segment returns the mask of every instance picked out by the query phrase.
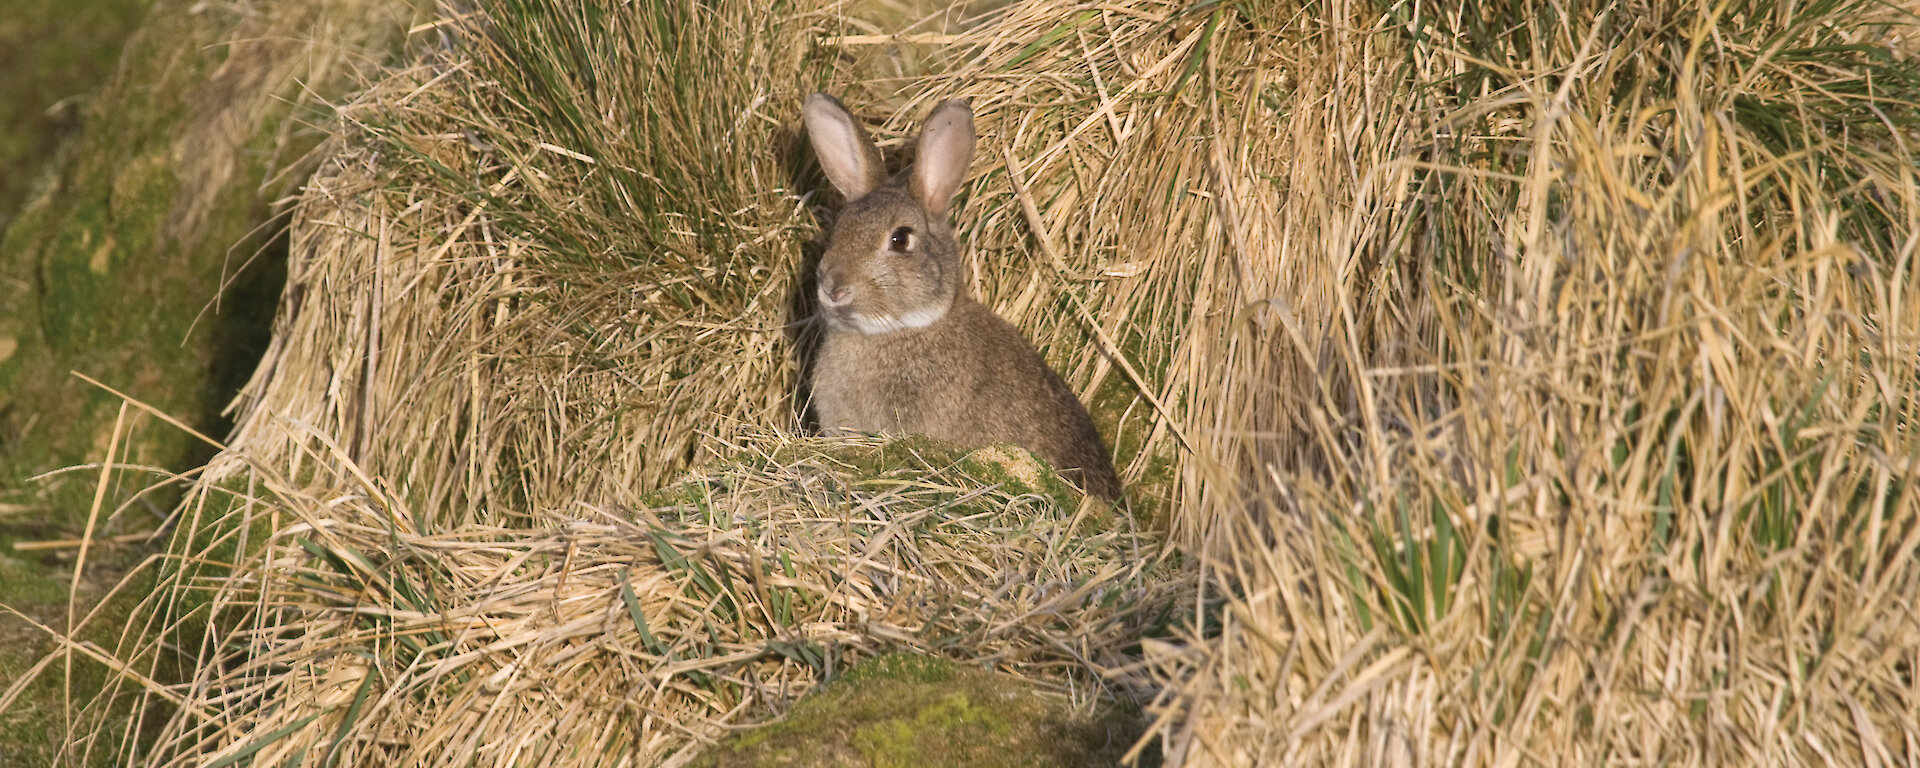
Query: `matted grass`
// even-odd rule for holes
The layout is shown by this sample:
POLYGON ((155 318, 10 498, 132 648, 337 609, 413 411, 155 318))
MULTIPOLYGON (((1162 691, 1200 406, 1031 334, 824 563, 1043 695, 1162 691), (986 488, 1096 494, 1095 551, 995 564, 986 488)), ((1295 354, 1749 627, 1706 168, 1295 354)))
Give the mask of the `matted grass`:
POLYGON ((1113 514, 1061 515, 1055 498, 977 479, 987 465, 914 444, 753 439, 731 445, 756 461, 687 476, 638 507, 575 506, 507 524, 422 528, 430 520, 345 458, 299 482, 262 473, 234 504, 190 507, 200 530, 271 530, 226 572, 183 575, 178 584, 216 618, 202 656, 222 662, 202 669, 152 748, 154 765, 277 764, 587 765, 681 763, 732 724, 767 716, 849 661, 894 648, 918 648, 1034 673, 1125 661, 1112 650, 1135 643, 1181 588, 1150 576, 1152 540, 1113 514), (876 475, 875 463, 899 467, 876 475))
MULTIPOLYGON (((1919 318, 1909 298, 1920 201, 1911 146, 1920 73, 1907 59, 1911 9, 1863 3, 1565 6, 1525 3, 1476 15, 1416 6, 1357 7, 1333 20, 1287 6, 1221 6, 1208 13, 1210 84, 1180 101, 1205 114, 1224 81, 1278 99, 1220 101, 1220 113, 1276 126, 1280 145, 1252 149, 1201 139, 1247 185, 1285 191, 1259 252, 1335 266, 1343 281, 1330 307, 1305 294, 1240 294, 1230 342, 1213 347, 1245 355, 1213 371, 1197 421, 1218 424, 1210 455, 1243 481, 1239 498, 1201 499, 1175 515, 1231 600, 1223 631, 1159 653, 1172 762, 1191 764, 1902 764, 1916 761, 1920 508, 1911 489, 1919 318)), ((1250 270, 1283 272, 1284 259, 1249 259, 1250 270)))
POLYGON ((1019 451, 952 452, 934 445, 796 442, 794 286, 815 226, 793 191, 812 172, 774 97, 797 100, 835 65, 805 43, 838 23, 822 8, 774 15, 745 1, 647 16, 571 4, 498 5, 446 28, 456 42, 341 108, 345 126, 296 212, 287 295, 271 349, 242 400, 239 425, 181 512, 169 573, 116 655, 128 663, 115 694, 169 717, 142 724, 92 723, 100 738, 145 744, 145 761, 156 764, 680 764, 731 727, 770 718, 839 667, 875 653, 910 648, 995 666, 1074 691, 1084 709, 1145 679, 1130 648, 1163 628, 1183 580, 1161 571, 1159 546, 1125 514, 1084 505, 1019 451), (167 665, 190 670, 187 685, 134 687, 167 665), (746 55, 749 83, 708 64, 721 55, 746 55), (1133 669, 1107 683, 1091 673, 1133 669))
MULTIPOLYGON (((214 619, 178 646, 203 669, 164 730, 155 761, 348 760, 348 764, 677 762, 726 725, 772 715, 843 656, 906 645, 1052 678, 1096 671, 1112 690, 1148 696, 1169 764, 1907 764, 1920 760, 1914 436, 1920 317, 1909 298, 1920 200, 1911 153, 1920 69, 1908 62, 1911 9, 1863 3, 1479 7, 1474 15, 1415 5, 1025 1, 909 41, 876 40, 842 5, 493 3, 445 28, 482 30, 382 83, 359 102, 303 202, 287 305, 235 439, 211 466, 175 548, 183 567, 155 606, 214 619), (976 293, 1028 333, 1093 407, 1140 505, 1179 552, 1166 574, 1129 517, 1080 506, 979 454, 785 437, 800 421, 803 298, 819 183, 797 132, 799 99, 822 86, 847 94, 891 153, 931 102, 970 97, 984 138, 959 217, 976 293), (237 562, 196 571, 217 546, 237 562)), ((122 658, 153 659, 157 630, 122 658)))

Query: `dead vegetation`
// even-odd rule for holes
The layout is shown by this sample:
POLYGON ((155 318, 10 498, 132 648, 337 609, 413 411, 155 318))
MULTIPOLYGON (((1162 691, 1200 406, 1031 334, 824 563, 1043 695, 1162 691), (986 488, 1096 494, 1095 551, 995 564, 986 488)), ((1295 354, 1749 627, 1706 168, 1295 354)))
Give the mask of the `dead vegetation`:
POLYGON ((153 763, 316 760, 349 764, 678 764, 715 732, 774 713, 843 658, 904 646, 1148 697, 1170 764, 1905 764, 1920 759, 1915 504, 1911 429, 1920 321, 1909 295, 1920 203, 1912 154, 1920 70, 1908 61, 1911 9, 1863 3, 1486 7, 1474 14, 1425 5, 1024 1, 916 42, 873 40, 843 5, 494 3, 445 25, 459 39, 347 107, 332 159, 304 197, 276 344, 247 393, 241 427, 188 505, 154 615, 178 619, 129 636, 125 694, 173 707, 153 763), (799 99, 819 87, 869 106, 884 147, 939 98, 970 97, 985 138, 960 217, 979 296, 1027 332, 1093 407, 1141 504, 1165 530, 1178 570, 1130 525, 965 458, 796 438, 796 350, 818 179, 796 134, 799 99), (196 672, 184 686, 130 687, 174 655, 196 672), (887 62, 929 74, 861 80, 887 62))

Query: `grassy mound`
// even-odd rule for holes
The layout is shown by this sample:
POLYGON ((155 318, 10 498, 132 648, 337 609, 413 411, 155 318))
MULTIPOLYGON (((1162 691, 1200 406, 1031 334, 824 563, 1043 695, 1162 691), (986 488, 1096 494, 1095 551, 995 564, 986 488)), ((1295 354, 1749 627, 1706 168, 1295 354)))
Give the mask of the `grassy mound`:
POLYGON ((194 684, 140 694, 174 707, 152 750, 155 763, 680 764, 727 727, 771 716, 845 660, 905 646, 1143 695, 1169 764, 1635 762, 1898 763, 1916 758, 1920 505, 1910 491, 1920 315, 1910 299, 1920 199, 1911 144, 1920 92, 1907 11, 1865 3, 1569 7, 1524 2, 1463 12, 1412 5, 1017 1, 963 25, 874 23, 834 3, 579 4, 500 0, 440 26, 450 40, 344 109, 345 124, 300 204, 286 302, 239 427, 189 503, 149 629, 115 657, 192 666, 194 684), (816 172, 797 132, 800 98, 824 87, 867 109, 889 154, 934 100, 970 97, 984 141, 958 217, 977 294, 1028 333, 1092 408, 1144 510, 1181 552, 1166 573, 1131 517, 1082 506, 1008 457, 915 444, 799 439, 805 272, 817 249, 816 172))
POLYGON ((153 747, 155 764, 189 765, 246 759, 265 765, 305 759, 348 764, 653 764, 724 733, 727 725, 777 712, 835 668, 891 648, 918 648, 1039 673, 1097 662, 1112 664, 1171 600, 1175 583, 1148 579, 1150 540, 1114 515, 1065 516, 1051 497, 980 482, 967 459, 928 460, 928 450, 866 442, 745 440, 736 447, 759 460, 686 476, 639 507, 576 506, 531 512, 532 521, 442 527, 340 455, 331 469, 297 481, 263 472, 228 504, 195 507, 197 529, 235 538, 265 533, 258 542, 195 541, 190 546, 239 552, 231 567, 192 569, 175 580, 207 589, 161 598, 173 614, 204 618, 166 627, 157 636, 204 643, 192 690, 153 747))
POLYGON ((1201 118, 1268 131, 1266 141, 1198 140, 1190 157, 1210 157, 1222 251, 1263 256, 1213 299, 1231 325, 1195 422, 1216 424, 1210 455, 1239 479, 1231 498, 1198 500, 1176 514, 1187 540, 1222 562, 1213 588, 1234 596, 1222 632, 1160 656, 1175 762, 1238 765, 1355 761, 1856 764, 1913 759, 1920 700, 1913 689, 1920 510, 1910 486, 1920 316, 1910 302, 1920 197, 1912 146, 1920 72, 1910 60, 1911 12, 1873 3, 1572 7, 1539 3, 1435 14, 1421 6, 1367 7, 1339 19, 1285 5, 1222 5, 1190 19, 1197 86, 1178 98, 1201 118), (1342 278, 1332 304, 1275 286, 1329 267, 1342 278), (1285 195, 1274 209, 1244 204, 1243 188, 1285 195))

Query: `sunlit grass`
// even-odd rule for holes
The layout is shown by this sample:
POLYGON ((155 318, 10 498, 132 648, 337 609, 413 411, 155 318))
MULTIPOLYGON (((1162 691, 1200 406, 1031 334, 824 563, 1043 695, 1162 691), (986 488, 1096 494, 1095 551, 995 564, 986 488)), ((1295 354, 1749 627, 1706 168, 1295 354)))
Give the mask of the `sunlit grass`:
POLYGON ((348 764, 472 762, 489 732, 540 760, 662 759, 729 725, 771 715, 845 657, 910 646, 1142 697, 1172 764, 1910 763, 1920 709, 1913 685, 1920 509, 1910 489, 1920 313, 1911 299, 1920 192, 1909 146, 1919 96, 1906 10, 1866 3, 1563 6, 1519 0, 1462 10, 1418 4, 1015 2, 927 43, 878 40, 844 6, 489 3, 460 44, 383 83, 350 109, 333 163, 311 183, 293 239, 303 303, 289 305, 238 436, 208 478, 254 477, 273 544, 233 572, 246 632, 197 652, 218 662, 180 715, 158 755, 279 761, 325 749, 348 764), (1124 515, 1085 506, 994 461, 914 442, 800 441, 804 298, 819 180, 797 132, 799 99, 822 86, 848 95, 897 163, 910 126, 939 98, 970 98, 983 141, 957 217, 976 294, 1028 334, 1095 411, 1167 556, 1124 515))

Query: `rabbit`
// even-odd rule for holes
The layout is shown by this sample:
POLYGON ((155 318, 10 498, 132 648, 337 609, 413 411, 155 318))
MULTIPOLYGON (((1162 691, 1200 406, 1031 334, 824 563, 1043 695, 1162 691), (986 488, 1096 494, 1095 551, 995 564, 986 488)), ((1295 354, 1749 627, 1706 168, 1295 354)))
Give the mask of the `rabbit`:
POLYGON ((963 99, 941 102, 926 119, 912 172, 888 181, 878 148, 860 124, 833 96, 818 92, 807 99, 802 112, 812 145, 829 182, 845 199, 816 272, 817 319, 824 325, 812 370, 812 405, 823 432, 915 433, 969 448, 1009 442, 1044 457, 1086 493, 1115 502, 1123 489, 1105 447, 1083 404, 1016 329, 961 290, 965 275, 948 217, 950 201, 965 178, 976 141, 971 111, 963 99))

